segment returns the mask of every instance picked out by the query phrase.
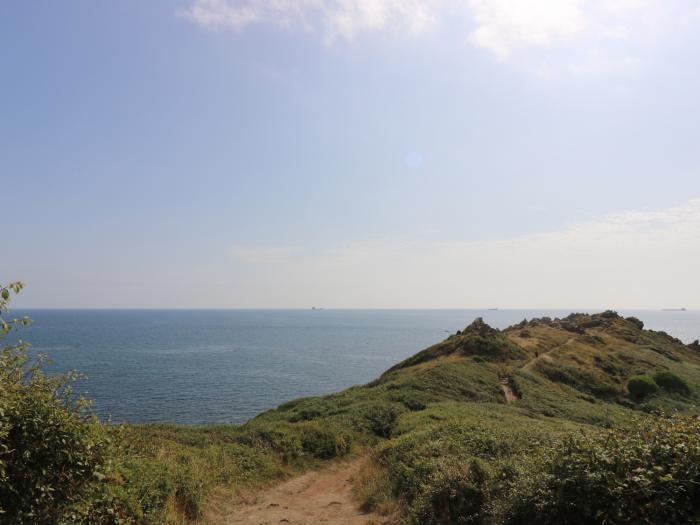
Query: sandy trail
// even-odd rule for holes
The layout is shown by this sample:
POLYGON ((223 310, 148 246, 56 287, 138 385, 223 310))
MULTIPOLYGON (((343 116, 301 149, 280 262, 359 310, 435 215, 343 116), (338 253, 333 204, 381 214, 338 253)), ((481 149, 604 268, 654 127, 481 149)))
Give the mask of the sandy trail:
POLYGON ((517 395, 514 392, 511 386, 509 377, 502 377, 499 381, 506 400, 507 404, 513 403, 519 399, 517 395))
POLYGON ((308 472, 277 485, 260 491, 246 501, 228 504, 216 522, 228 524, 265 525, 279 524, 300 525, 322 524, 345 525, 367 525, 383 523, 381 517, 375 514, 362 512, 353 496, 351 479, 361 467, 362 459, 355 459, 347 461, 334 463, 319 470, 308 472))
POLYGON ((544 360, 549 359, 549 355, 558 350, 566 346, 575 341, 576 337, 575 336, 570 338, 563 343, 555 347, 541 353, 536 354, 536 356, 528 361, 528 362, 521 367, 522 370, 528 371, 533 369, 535 364, 540 360, 544 360))

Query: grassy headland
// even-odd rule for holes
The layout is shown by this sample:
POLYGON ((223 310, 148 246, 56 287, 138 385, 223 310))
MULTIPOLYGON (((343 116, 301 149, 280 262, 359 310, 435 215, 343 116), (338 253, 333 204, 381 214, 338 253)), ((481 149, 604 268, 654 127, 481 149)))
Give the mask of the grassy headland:
POLYGON ((498 331, 477 319, 470 326, 391 368, 373 382, 327 396, 299 399, 263 413, 245 424, 196 427, 173 425, 98 425, 110 439, 97 476, 68 501, 59 521, 69 523, 187 523, 199 520, 213 493, 240 491, 271 483, 329 459, 350 454, 365 454, 372 459, 356 481, 357 492, 366 507, 383 512, 389 521, 423 524, 498 523, 691 523, 700 516, 700 424, 697 419, 700 385, 700 346, 687 345, 667 334, 644 329, 641 321, 606 312, 597 315, 573 314, 563 319, 535 319, 498 331))

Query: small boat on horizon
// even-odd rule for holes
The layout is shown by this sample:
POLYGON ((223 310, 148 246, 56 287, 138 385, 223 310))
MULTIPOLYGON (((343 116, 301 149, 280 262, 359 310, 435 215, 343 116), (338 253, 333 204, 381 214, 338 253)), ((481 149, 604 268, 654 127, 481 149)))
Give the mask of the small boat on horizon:
POLYGON ((683 307, 684 308, 670 308, 662 309, 662 311, 673 312, 686 312, 687 310, 687 309, 683 307))

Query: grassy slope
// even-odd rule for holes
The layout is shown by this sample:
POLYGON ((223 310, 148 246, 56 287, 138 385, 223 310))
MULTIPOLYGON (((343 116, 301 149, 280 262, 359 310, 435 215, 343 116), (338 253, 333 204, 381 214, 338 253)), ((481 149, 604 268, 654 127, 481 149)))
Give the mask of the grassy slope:
MULTIPOLYGON (((258 485, 297 472, 317 462, 348 453, 351 442, 355 449, 369 450, 376 458, 361 480, 359 490, 367 505, 394 509, 399 513, 420 520, 421 499, 425 497, 427 481, 458 463, 478 460, 484 469, 505 472, 527 462, 537 444, 574 431, 625 425, 641 413, 659 410, 697 413, 700 384, 700 351, 665 334, 644 330, 636 319, 624 319, 610 312, 596 315, 574 314, 562 320, 538 319, 498 331, 477 320, 466 329, 400 363, 371 383, 328 396, 296 400, 264 413, 242 426, 185 427, 172 425, 129 426, 117 430, 121 461, 113 478, 114 490, 127 500, 142 521, 186 521, 199 515, 208 493, 217 485, 238 488, 258 485), (693 392, 683 395, 662 391, 644 400, 632 399, 625 389, 628 378, 665 370, 674 372, 687 382, 693 392), (520 399, 507 405, 498 378, 508 376, 520 399)), ((508 498, 506 494, 493 496, 493 517, 498 515, 508 498)))

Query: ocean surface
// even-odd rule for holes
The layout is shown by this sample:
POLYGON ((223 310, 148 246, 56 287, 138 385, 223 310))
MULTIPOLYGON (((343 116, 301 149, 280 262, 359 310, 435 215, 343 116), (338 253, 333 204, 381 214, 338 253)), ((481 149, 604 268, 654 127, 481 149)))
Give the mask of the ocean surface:
MULTIPOLYGON (((88 376, 77 385, 77 390, 93 397, 95 410, 102 418, 130 422, 173 422, 190 424, 244 422, 262 411, 294 398, 328 393, 372 380, 395 363, 463 328, 479 315, 494 327, 503 328, 527 318, 546 316, 559 317, 569 314, 566 310, 196 310, 32 310, 27 312, 13 311, 12 316, 29 314, 35 323, 21 332, 22 339, 32 344, 32 351, 47 354, 53 362, 50 369, 57 371, 76 369, 88 376)), ((644 321, 649 329, 664 330, 686 342, 700 338, 700 312, 620 311, 624 315, 634 315, 644 321)))

